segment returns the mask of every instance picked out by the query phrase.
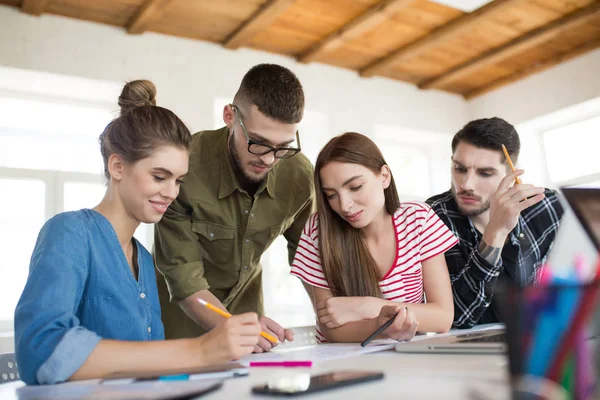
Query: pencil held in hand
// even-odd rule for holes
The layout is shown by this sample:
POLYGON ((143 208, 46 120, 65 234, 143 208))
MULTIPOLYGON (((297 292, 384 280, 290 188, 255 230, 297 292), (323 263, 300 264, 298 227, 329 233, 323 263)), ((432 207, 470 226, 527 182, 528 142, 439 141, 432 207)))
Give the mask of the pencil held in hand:
MULTIPOLYGON (((198 298, 197 301, 204 306, 210 310, 226 318, 230 318, 232 316, 229 312, 224 311, 217 307, 207 302, 202 299, 198 298)), ((261 331, 260 335, 266 339, 273 343, 279 343, 279 340, 275 337, 265 332, 261 331)))
MULTIPOLYGON (((515 168, 510 157, 508 152, 504 144, 502 144, 502 148, 506 159, 510 167, 512 172, 515 172, 515 168)), ((515 183, 517 184, 521 184, 522 183, 520 179, 517 176, 515 179, 515 183)))

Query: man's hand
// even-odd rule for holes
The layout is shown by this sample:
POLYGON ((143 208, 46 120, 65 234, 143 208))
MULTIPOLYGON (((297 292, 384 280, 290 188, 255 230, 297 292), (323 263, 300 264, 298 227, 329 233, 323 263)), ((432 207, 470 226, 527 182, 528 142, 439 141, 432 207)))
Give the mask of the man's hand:
POLYGON ((524 170, 518 170, 506 176, 501 182, 496 192, 492 197, 490 201, 490 220, 485 230, 483 237, 484 242, 488 245, 497 248, 502 248, 507 237, 517 224, 520 213, 527 208, 541 201, 544 197, 544 188, 526 184, 516 184, 511 187, 511 183, 515 180, 516 177, 523 174, 524 170))
POLYGON ((323 325, 330 329, 337 328, 344 325, 349 322, 357 321, 374 318, 378 313, 377 309, 373 315, 367 315, 368 298, 362 297, 330 297, 317 305, 317 315, 319 324, 323 325))
MULTIPOLYGON (((259 321, 263 332, 268 333, 278 338, 281 344, 284 340, 292 341, 294 340, 293 331, 289 329, 285 329, 277 323, 271 319, 267 317, 261 317, 259 321)), ((266 339, 261 336, 258 343, 254 348, 254 353, 260 353, 265 352, 270 350, 278 345, 278 343, 272 343, 266 339)))

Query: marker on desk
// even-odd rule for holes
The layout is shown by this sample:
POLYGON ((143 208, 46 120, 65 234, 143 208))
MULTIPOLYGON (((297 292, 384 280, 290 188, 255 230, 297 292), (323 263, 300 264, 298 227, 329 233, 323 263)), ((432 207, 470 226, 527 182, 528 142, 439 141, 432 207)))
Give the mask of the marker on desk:
POLYGON ((312 367, 312 361, 282 361, 280 362, 276 361, 271 362, 250 362, 249 365, 251 367, 312 367))
MULTIPOLYGON (((502 149, 504 153, 506 159, 510 167, 512 172, 515 172, 515 168, 510 157, 508 152, 503 143, 502 145, 502 149)), ((518 176, 515 178, 515 182, 516 184, 520 184, 522 183, 518 176)))
POLYGON ((365 347, 375 338, 379 335, 393 323, 397 316, 399 312, 397 312, 387 321, 380 327, 376 330, 366 339, 361 343, 361 347, 365 347))
MULTIPOLYGON (((230 318, 232 315, 207 302, 202 299, 198 298, 197 301, 201 304, 203 305, 210 310, 226 318, 230 318)), ((261 331, 260 334, 263 337, 273 343, 279 343, 279 340, 275 337, 265 332, 261 331)))

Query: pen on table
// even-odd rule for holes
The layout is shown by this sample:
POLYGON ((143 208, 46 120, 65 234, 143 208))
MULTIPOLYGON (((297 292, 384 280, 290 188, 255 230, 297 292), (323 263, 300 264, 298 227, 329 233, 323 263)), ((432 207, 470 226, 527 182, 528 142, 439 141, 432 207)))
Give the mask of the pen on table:
POLYGON ((249 365, 251 367, 312 367, 312 361, 276 361, 274 362, 250 362, 249 365))
MULTIPOLYGON (((502 144, 502 148, 506 159, 510 167, 512 172, 515 172, 515 168, 510 157, 508 152, 504 144, 502 144)), ((515 178, 515 182, 516 184, 520 184, 522 183, 518 176, 515 178)))
MULTIPOLYGON (((211 304, 199 298, 196 300, 201 304, 203 305, 210 310, 226 318, 230 318, 232 316, 230 313, 226 312, 211 304)), ((265 332, 261 331, 260 335, 266 339, 273 343, 279 343, 279 340, 275 337, 265 332)))
POLYGON ((387 321, 380 327, 376 330, 366 339, 361 343, 361 347, 365 347, 366 346, 375 338, 379 335, 393 323, 397 316, 399 312, 397 312, 387 321))

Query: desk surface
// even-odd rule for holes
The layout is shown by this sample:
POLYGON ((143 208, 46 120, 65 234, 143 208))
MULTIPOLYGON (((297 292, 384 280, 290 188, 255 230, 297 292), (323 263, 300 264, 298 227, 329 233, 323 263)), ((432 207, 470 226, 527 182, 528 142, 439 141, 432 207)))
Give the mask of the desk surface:
MULTIPOLYGON (((251 394, 251 386, 264 384, 273 377, 284 377, 302 373, 315 374, 347 369, 378 371, 382 371, 386 374, 384 380, 297 397, 301 399, 374 399, 378 400, 389 399, 400 400, 404 399, 495 400, 510 399, 507 381, 508 370, 506 357, 498 355, 414 354, 397 353, 391 350, 382 352, 323 362, 309 368, 252 368, 249 377, 237 378, 225 381, 223 388, 200 398, 205 400, 226 399, 269 399, 273 396, 260 396, 251 394)), ((17 400, 15 389, 22 386, 22 381, 0 385, 0 398, 4 400, 17 400)))

